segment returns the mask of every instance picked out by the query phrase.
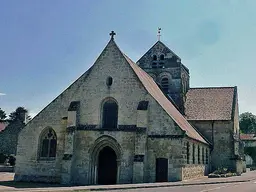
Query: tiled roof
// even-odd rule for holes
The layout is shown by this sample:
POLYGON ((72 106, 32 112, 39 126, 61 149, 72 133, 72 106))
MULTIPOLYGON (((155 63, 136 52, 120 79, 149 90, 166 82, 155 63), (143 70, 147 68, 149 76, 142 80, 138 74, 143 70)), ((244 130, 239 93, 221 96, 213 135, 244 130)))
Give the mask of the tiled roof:
POLYGON ((148 92, 161 106, 168 114, 177 124, 181 129, 185 131, 188 137, 195 139, 204 143, 207 143, 204 139, 188 122, 183 116, 173 105, 165 96, 163 93, 152 78, 143 70, 137 65, 128 57, 124 54, 123 54, 126 59, 137 76, 148 92))
POLYGON ((233 101, 234 103, 234 96, 236 93, 236 87, 211 87, 207 88, 192 88, 188 91, 186 95, 185 112, 186 118, 189 120, 231 120, 232 118, 232 113, 234 106, 233 101))
POLYGON ((256 134, 240 134, 240 139, 243 140, 256 140, 256 134))

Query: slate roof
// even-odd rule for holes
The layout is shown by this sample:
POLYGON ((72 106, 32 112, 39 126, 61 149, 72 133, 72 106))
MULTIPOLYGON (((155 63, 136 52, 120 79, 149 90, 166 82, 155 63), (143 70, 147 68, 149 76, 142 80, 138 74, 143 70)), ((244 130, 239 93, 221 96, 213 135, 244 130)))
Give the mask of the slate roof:
POLYGON ((256 140, 256 134, 240 134, 240 139, 243 140, 256 140))
POLYGON ((189 120, 230 120, 232 119, 233 111, 235 107, 236 87, 206 87, 202 88, 192 88, 188 91, 186 95, 185 112, 186 118, 189 120))
POLYGON ((148 92, 160 105, 167 113, 177 124, 183 131, 185 131, 187 136, 202 142, 208 144, 205 140, 188 122, 184 117, 174 106, 165 96, 153 79, 127 56, 123 53, 124 56, 127 61, 145 88, 148 92))

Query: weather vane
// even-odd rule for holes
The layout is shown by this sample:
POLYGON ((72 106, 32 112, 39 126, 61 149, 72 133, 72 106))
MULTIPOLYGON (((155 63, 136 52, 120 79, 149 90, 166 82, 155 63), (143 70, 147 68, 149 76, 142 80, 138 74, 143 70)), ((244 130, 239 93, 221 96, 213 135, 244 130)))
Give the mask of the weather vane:
POLYGON ((161 33, 160 35, 161 31, 161 29, 162 28, 158 27, 158 36, 157 34, 158 38, 158 41, 160 41, 161 33))

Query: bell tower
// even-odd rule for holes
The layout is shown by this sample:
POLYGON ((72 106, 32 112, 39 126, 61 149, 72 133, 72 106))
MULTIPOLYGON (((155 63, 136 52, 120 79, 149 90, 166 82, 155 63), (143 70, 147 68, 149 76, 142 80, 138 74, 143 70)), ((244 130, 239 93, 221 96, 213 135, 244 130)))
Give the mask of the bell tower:
POLYGON ((172 102, 181 113, 184 114, 184 108, 185 98, 186 94, 189 88, 189 72, 188 68, 183 65, 179 56, 178 56, 159 40, 137 61, 138 65, 152 77, 159 86, 168 99, 172 102))

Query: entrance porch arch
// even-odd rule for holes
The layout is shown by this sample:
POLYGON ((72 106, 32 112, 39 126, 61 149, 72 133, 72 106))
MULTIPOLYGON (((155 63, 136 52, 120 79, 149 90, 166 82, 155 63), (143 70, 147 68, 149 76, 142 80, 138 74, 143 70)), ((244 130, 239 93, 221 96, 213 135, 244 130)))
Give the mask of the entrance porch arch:
POLYGON ((104 164, 102 158, 104 159, 106 157, 106 153, 110 153, 109 160, 111 165, 116 167, 117 168, 113 167, 115 173, 116 171, 116 181, 113 183, 114 182, 109 183, 105 183, 102 179, 101 177, 100 182, 100 184, 114 184, 119 183, 120 167, 122 154, 121 147, 115 139, 109 136, 104 135, 106 136, 102 136, 95 141, 94 145, 90 148, 89 152, 90 156, 90 162, 89 181, 90 184, 99 184, 99 174, 102 174, 102 170, 99 170, 99 168, 104 169, 102 166, 104 166, 104 164), (100 162, 99 158, 101 158, 100 162), (115 162, 112 161, 117 161, 115 162))

